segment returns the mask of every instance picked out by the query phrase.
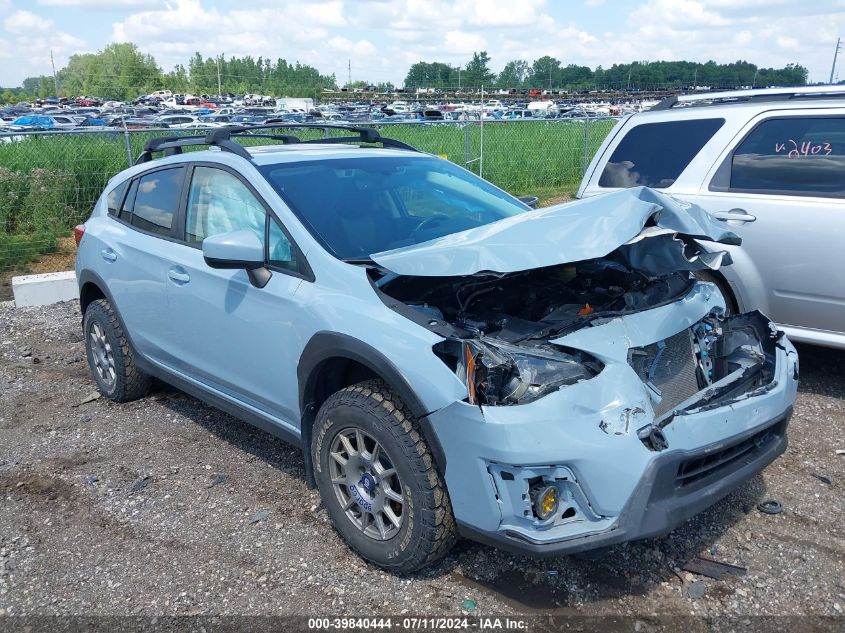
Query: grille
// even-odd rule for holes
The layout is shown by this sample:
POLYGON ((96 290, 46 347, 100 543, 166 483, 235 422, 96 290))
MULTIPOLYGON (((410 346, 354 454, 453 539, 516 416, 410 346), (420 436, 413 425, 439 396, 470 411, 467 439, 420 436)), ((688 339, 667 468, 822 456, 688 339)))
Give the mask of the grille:
POLYGON ((628 361, 641 380, 659 394, 659 402, 653 401, 655 414, 658 418, 700 390, 697 374, 697 364, 694 351, 692 332, 688 329, 662 341, 647 346, 629 349, 628 361))
POLYGON ((772 443, 782 437, 786 428, 786 421, 782 421, 738 443, 703 457, 687 460, 680 464, 675 481, 679 487, 685 487, 721 472, 732 466, 736 468, 754 458, 769 447, 772 443))

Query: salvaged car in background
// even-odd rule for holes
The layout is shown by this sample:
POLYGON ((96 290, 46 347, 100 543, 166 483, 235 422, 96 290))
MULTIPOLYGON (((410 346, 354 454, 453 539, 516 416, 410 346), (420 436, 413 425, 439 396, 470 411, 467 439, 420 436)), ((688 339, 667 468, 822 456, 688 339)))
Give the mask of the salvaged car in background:
POLYGON ((759 309, 772 318, 794 341, 845 349, 845 252, 842 248, 839 220, 845 208, 845 86, 823 85, 692 94, 668 98, 650 110, 622 118, 607 137, 585 173, 577 197, 589 197, 633 186, 654 187, 680 200, 700 205, 719 222, 742 237, 742 246, 725 246, 734 258, 734 266, 704 276, 719 285, 731 308, 740 311, 759 309))
POLYGON ((718 286, 694 275, 730 264, 729 255, 701 243, 738 245, 738 237, 699 208, 643 188, 536 210, 458 166, 360 128, 337 126, 353 136, 304 140, 267 133, 283 145, 245 148, 236 142, 247 128, 220 128, 206 136, 154 139, 136 165, 113 178, 87 222, 78 228, 77 268, 89 365, 103 395, 120 402, 143 396, 153 375, 302 447, 308 482, 316 485, 339 534, 367 560, 400 573, 415 570, 443 556, 459 534, 514 551, 547 554, 575 552, 664 533, 727 494, 782 453, 797 386, 798 358, 788 339, 761 313, 729 314, 718 286), (182 153, 182 147, 201 144, 214 149, 182 153))

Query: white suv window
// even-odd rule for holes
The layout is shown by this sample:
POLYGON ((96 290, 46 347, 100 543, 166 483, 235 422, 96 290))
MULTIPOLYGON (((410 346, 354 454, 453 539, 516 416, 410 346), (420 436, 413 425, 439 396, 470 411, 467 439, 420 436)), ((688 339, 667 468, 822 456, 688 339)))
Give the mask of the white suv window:
POLYGON ((735 192, 844 198, 845 194, 845 117, 815 116, 796 116, 768 119, 758 124, 741 142, 716 175, 709 189, 735 192))
POLYGON ((709 118, 648 123, 637 125, 628 131, 614 150, 600 177, 598 185, 604 188, 624 188, 638 186, 646 186, 659 189, 670 187, 694 158, 726 121, 722 118, 709 118))

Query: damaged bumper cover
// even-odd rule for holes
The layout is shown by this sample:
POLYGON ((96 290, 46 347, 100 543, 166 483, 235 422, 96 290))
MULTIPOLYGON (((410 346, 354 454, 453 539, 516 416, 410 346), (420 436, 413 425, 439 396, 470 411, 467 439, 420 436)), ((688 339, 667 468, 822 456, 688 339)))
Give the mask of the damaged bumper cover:
POLYGON ((462 400, 428 416, 447 454, 446 480, 459 526, 465 536, 511 550, 539 554, 575 552, 662 534, 721 499, 780 455, 786 449, 786 429, 797 389, 798 355, 785 337, 771 334, 765 350, 759 342, 770 322, 757 313, 728 318, 713 351, 719 363, 730 357, 729 369, 722 369, 722 377, 689 394, 683 391, 683 372, 674 370, 664 384, 650 367, 631 355, 640 350, 666 362, 666 355, 676 353, 666 341, 677 339, 701 353, 707 317, 725 306, 710 284, 699 284, 682 301, 600 323, 557 339, 552 343, 589 353, 604 364, 599 374, 520 406, 476 406, 462 400), (532 510, 532 490, 541 485, 557 487, 560 502, 552 519, 540 520, 532 510))
POLYGON ((545 534, 507 528, 486 531, 470 522, 457 521, 462 536, 512 552, 544 556, 571 554, 621 543, 664 535, 684 522, 717 502, 758 473, 787 449, 786 427, 793 410, 789 407, 783 413, 760 426, 760 430, 751 430, 692 451, 675 451, 656 457, 647 466, 624 508, 614 520, 600 530, 590 529, 561 538, 547 538, 545 534), (688 465, 714 458, 720 459, 722 453, 737 454, 716 477, 704 480, 698 485, 682 485, 679 475, 688 465))

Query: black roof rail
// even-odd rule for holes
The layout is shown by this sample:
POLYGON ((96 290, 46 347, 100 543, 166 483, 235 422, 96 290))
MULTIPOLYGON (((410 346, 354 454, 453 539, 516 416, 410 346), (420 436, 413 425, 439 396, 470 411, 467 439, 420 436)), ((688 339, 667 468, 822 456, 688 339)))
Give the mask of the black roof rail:
POLYGON ((376 129, 345 125, 296 123, 274 123, 252 126, 230 126, 211 129, 205 135, 158 137, 147 141, 142 152, 136 160, 135 165, 153 160, 153 153, 162 152, 166 155, 182 154, 182 147, 205 145, 216 147, 223 151, 230 152, 252 161, 252 156, 245 147, 235 142, 231 138, 265 138, 280 141, 284 144, 333 144, 354 142, 371 143, 379 143, 385 147, 416 151, 420 150, 398 140, 382 137, 376 129), (304 129, 343 130, 357 133, 356 137, 327 137, 303 141, 298 137, 290 135, 266 134, 254 133, 259 130, 280 129, 304 129))

